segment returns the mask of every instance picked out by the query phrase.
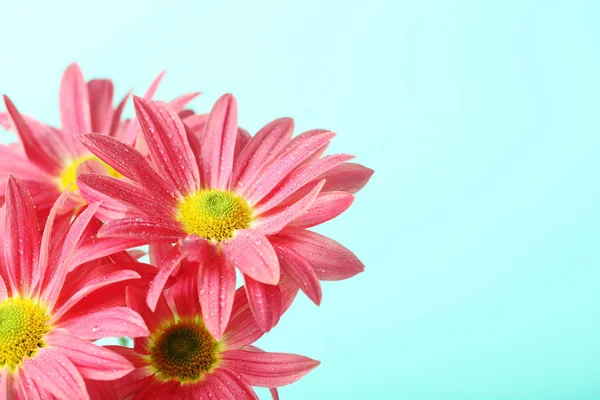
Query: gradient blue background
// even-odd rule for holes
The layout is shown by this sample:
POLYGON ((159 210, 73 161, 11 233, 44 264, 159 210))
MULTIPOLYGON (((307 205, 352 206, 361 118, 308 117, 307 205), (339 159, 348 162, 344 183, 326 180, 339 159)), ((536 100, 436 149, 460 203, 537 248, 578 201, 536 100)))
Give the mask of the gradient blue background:
POLYGON ((233 92, 239 101, 241 125, 253 131, 278 116, 294 116, 298 129, 329 128, 338 132, 330 151, 354 153, 377 173, 347 213, 318 229, 351 248, 366 264, 366 273, 344 282, 324 283, 324 303, 317 309, 302 295, 274 331, 259 342, 264 349, 300 353, 322 360, 322 366, 297 383, 281 390, 283 399, 600 399, 599 233, 600 103, 600 2, 592 1, 287 1, 168 1, 144 2, 122 1, 84 2, 0 2, 0 91, 9 94, 23 111, 51 123, 58 123, 57 92, 60 75, 69 62, 79 61, 87 77, 114 78, 120 95, 132 87, 141 92, 161 69, 169 69, 158 97, 170 98, 184 91, 201 90, 206 94, 194 103, 196 110, 207 110, 220 93, 233 92))

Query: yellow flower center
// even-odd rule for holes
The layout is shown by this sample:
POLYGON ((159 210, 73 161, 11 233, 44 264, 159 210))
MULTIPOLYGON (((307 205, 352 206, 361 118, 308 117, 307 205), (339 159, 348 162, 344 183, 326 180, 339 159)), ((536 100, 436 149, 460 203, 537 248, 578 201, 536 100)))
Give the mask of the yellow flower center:
POLYGON ((178 207, 177 220, 182 223, 186 232, 191 235, 195 235, 220 242, 225 239, 231 238, 236 230, 248 228, 252 218, 252 213, 250 207, 245 200, 231 192, 208 189, 196 192, 187 196, 180 201, 178 207))
POLYGON ((45 309, 39 303, 29 299, 13 298, 9 298, 0 303, 0 366, 8 366, 12 371, 22 362, 25 357, 33 357, 38 349, 44 347, 43 337, 50 329, 48 322, 50 318, 45 309))
POLYGON ((159 329, 151 336, 149 343, 150 356, 149 361, 156 374, 157 378, 164 381, 177 380, 182 383, 193 383, 202 379, 207 372, 212 372, 217 365, 219 360, 220 344, 210 335, 201 319, 197 318, 195 320, 170 322, 159 329))
POLYGON ((123 176, 113 168, 103 161, 97 157, 93 155, 87 155, 76 159, 65 166, 59 177, 59 186, 61 191, 65 190, 72 184, 69 191, 73 191, 78 190, 76 181, 77 175, 77 170, 80 164, 90 160, 99 161, 106 169, 108 174, 113 177, 120 178, 123 176))

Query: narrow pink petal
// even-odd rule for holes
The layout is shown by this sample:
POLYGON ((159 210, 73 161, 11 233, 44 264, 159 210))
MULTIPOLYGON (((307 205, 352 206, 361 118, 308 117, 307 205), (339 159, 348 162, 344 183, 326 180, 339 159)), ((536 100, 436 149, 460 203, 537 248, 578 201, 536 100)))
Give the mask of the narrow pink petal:
POLYGON ((283 246, 277 246, 276 241, 272 241, 278 255, 281 268, 283 273, 290 277, 298 286, 315 304, 319 305, 322 298, 322 292, 319 280, 312 266, 299 254, 293 250, 283 246))
POLYGON ((113 94, 114 90, 112 81, 107 79, 95 79, 87 82, 87 88, 89 96, 90 115, 91 125, 91 131, 100 133, 109 134, 112 120, 113 110, 112 106, 113 100, 113 94))
POLYGON ((130 146, 122 143, 106 135, 96 134, 93 133, 80 136, 82 143, 92 152, 124 176, 142 185, 167 204, 174 204, 175 200, 174 194, 175 188, 167 183, 162 177, 157 174, 140 153, 130 146))
POLYGON ((238 230, 234 238, 221 243, 225 256, 233 266, 237 268, 243 273, 260 282, 276 285, 279 281, 279 266, 276 254, 270 243, 264 235, 252 229, 238 230))
POLYGON ((79 399, 88 400, 89 398, 83 378, 72 362, 57 349, 49 348, 40 348, 34 358, 25 358, 23 362, 23 368, 26 374, 35 378, 36 385, 41 389, 48 391, 53 395, 61 399, 77 400, 79 399))
POLYGON ((268 194, 273 189, 291 172, 297 167, 308 157, 330 141, 336 135, 332 132, 324 131, 318 131, 315 133, 309 131, 293 139, 287 149, 284 149, 278 157, 266 164, 254 182, 249 186, 250 190, 246 191, 244 196, 252 205, 256 204, 268 194))
POLYGON ((49 346, 58 349, 60 353, 68 358, 78 370, 84 378, 98 380, 112 380, 120 378, 133 370, 133 365, 124 357, 107 349, 75 336, 66 331, 57 329, 48 334, 45 339, 49 346))
POLYGON ((276 156, 281 149, 288 143, 292 135, 294 127, 294 121, 290 118, 280 118, 268 124, 259 131, 248 143, 243 149, 236 161, 232 176, 232 187, 237 188, 243 193, 248 190, 249 186, 266 163, 276 156))
POLYGON ((290 222, 295 218, 303 213, 311 206, 326 181, 322 181, 312 189, 312 191, 292 205, 278 208, 267 214, 259 216, 259 218, 256 222, 256 230, 266 235, 271 235, 280 231, 290 222))
POLYGON ((88 340, 96 340, 108 337, 144 337, 149 335, 149 332, 144 321, 139 314, 127 307, 110 307, 102 310, 84 314, 61 322, 59 327, 67 330, 77 337, 88 340))
POLYGON ((338 191, 334 191, 330 192, 320 193, 319 194, 308 210, 301 214, 291 221, 289 225, 302 228, 306 228, 318 225, 337 217, 350 207, 354 200, 354 195, 346 192, 338 191))
POLYGON ((70 275, 69 287, 67 289, 68 299, 61 304, 60 299, 57 306, 52 314, 52 319, 58 319, 79 301, 91 293, 103 287, 122 281, 138 279, 142 276, 133 270, 124 269, 129 265, 122 263, 117 264, 109 264, 94 268, 92 271, 85 271, 85 281, 81 282, 81 286, 76 287, 70 275), (71 289, 78 289, 76 292, 71 289))
POLYGON ((31 197, 13 177, 9 176, 6 188, 5 201, 4 242, 4 260, 10 285, 13 293, 21 293, 25 296, 29 295, 39 276, 33 277, 33 272, 38 270, 39 252, 41 241, 37 216, 31 197))
POLYGON ((209 262, 203 265, 199 278, 198 293, 204 319, 207 329, 216 340, 220 340, 228 324, 232 309, 235 290, 236 275, 234 267, 226 261, 228 260, 220 255, 215 257, 209 262))
POLYGON ((188 142, 184 125, 174 111, 162 103, 152 102, 134 97, 134 102, 137 115, 153 161, 163 177, 167 177, 172 184, 183 195, 198 189, 200 178, 196 160, 188 142))
POLYGON ((331 239, 317 233, 302 229, 288 227, 279 233, 276 238, 270 240, 275 240, 278 245, 282 245, 294 250, 308 261, 315 271, 320 280, 340 280, 347 279, 365 270, 364 266, 356 256, 349 250, 337 242, 331 239))
POLYGON ((248 276, 244 275, 246 293, 251 310, 258 326, 266 333, 275 326, 281 316, 281 303, 282 301, 280 287, 273 285, 268 285, 254 280, 248 276))
MULTIPOLYGON (((126 302, 127 306, 140 315, 143 319, 150 332, 154 332, 163 324, 165 320, 173 318, 174 312, 170 307, 164 296, 160 296, 155 309, 153 312, 148 306, 146 300, 147 289, 145 287, 133 286, 128 286, 126 289, 126 302)), ((197 292, 193 299, 197 304, 197 292)), ((177 283, 181 282, 178 278, 177 283)), ((197 313, 194 317, 198 315, 197 313)))
POLYGON ((147 244, 146 239, 140 239, 135 237, 131 238, 110 237, 104 238, 99 238, 95 236, 80 244, 73 258, 72 265, 77 265, 111 255, 117 252, 140 246, 147 244))
POLYGON ((237 349, 255 342, 265 333, 259 328, 252 313, 246 292, 244 287, 236 289, 233 306, 230 320, 221 342, 225 344, 225 349, 237 349))
POLYGON ((343 154, 336 154, 320 159, 314 161, 298 168, 291 173, 268 195, 255 207, 256 213, 261 214, 279 204, 300 188, 321 174, 335 167, 354 157, 354 156, 343 154))
POLYGON ((0 277, 0 302, 9 297, 8 294, 8 289, 5 282, 3 277, 1 275, 0 277))
POLYGON ((42 170, 49 174, 54 175, 58 173, 61 169, 62 165, 61 161, 58 155, 53 152, 47 151, 51 148, 56 147, 47 145, 51 138, 45 138, 35 134, 25 121, 22 116, 9 98, 4 95, 4 99, 7 110, 13 122, 20 139, 23 145, 24 150, 29 160, 42 170))
POLYGON ((233 164, 235 169, 236 162, 239 157, 239 156, 251 138, 250 133, 245 130, 242 128, 238 127, 237 136, 235 145, 234 156, 234 162, 233 164))
MULTIPOLYGON (((138 133, 140 129, 140 125, 137 118, 134 118, 127 121, 124 125, 122 131, 119 136, 119 139, 125 143, 132 145, 135 143, 138 133)), ((150 101, 155 95, 159 85, 167 71, 163 71, 156 77, 147 90, 143 97, 144 100, 150 101)))
POLYGON ((323 190, 326 191, 344 191, 354 194, 364 187, 374 173, 373 170, 359 164, 351 163, 345 163, 328 171, 317 178, 316 180, 326 179, 326 184, 323 190))
POLYGON ((122 125, 121 124, 121 119, 122 113, 129 97, 131 96, 131 92, 128 92, 122 99, 114 110, 112 116, 110 125, 108 133, 110 136, 115 138, 129 145, 133 145, 133 142, 128 142, 124 140, 119 136, 124 131, 119 129, 122 125))
POLYGON ((115 386, 113 381, 99 381, 88 379, 85 380, 87 390, 89 394, 91 399, 98 400, 119 400, 119 397, 114 386, 115 386))
POLYGON ((167 241, 171 242, 186 236, 186 234, 177 222, 171 220, 167 220, 159 218, 145 217, 135 217, 122 219, 109 222, 102 227, 99 232, 100 237, 136 238, 144 241, 147 243, 163 242, 167 241))
MULTIPOLYGON (((168 306, 172 313, 177 315, 183 319, 193 319, 202 314, 198 292, 199 282, 203 268, 197 263, 183 260, 180 269, 175 279, 172 279, 176 282, 163 291, 164 298, 168 306)), ((157 315, 156 311, 154 314, 157 315)))
POLYGON ((141 215, 160 217, 167 219, 173 214, 174 203, 166 203, 147 189, 124 180, 105 175, 93 174, 82 174, 77 179, 77 183, 80 190, 85 199, 89 202, 97 202, 102 201, 101 210, 109 212, 113 217, 122 218, 126 216, 131 216, 132 213, 126 214, 126 211, 135 210, 134 214, 141 215))
POLYGON ((82 73, 78 65, 74 63, 69 66, 65 71, 62 78, 60 88, 60 114, 62 126, 62 131, 65 139, 73 150, 82 147, 73 136, 83 133, 92 131, 88 88, 82 73))
POLYGON ((282 295, 282 308, 281 313, 282 315, 289 309, 293 302, 299 291, 298 285, 288 276, 284 274, 281 279, 279 285, 282 295))
MULTIPOLYGON (((219 368, 214 373, 213 378, 222 385, 222 387, 228 390, 229 397, 225 397, 228 399, 235 400, 259 400, 252 386, 240 375, 226 368, 219 368)), ((218 383, 216 387, 220 387, 218 383)))
POLYGON ((231 94, 227 94, 218 99, 212 109, 207 121, 203 138, 203 147, 201 148, 202 170, 202 183, 204 187, 219 189, 227 189, 233 168, 233 161, 237 131, 237 106, 235 98, 231 94))
POLYGON ((321 362, 302 356, 293 354, 260 352, 241 350, 231 350, 221 353, 224 367, 231 369, 241 374, 252 386, 267 387, 278 387, 290 384, 296 381, 318 366, 321 362))
POLYGON ((159 271, 150 285, 146 300, 149 308, 154 311, 156 307, 159 298, 167 281, 173 272, 185 257, 184 253, 180 252, 178 248, 174 247, 169 253, 166 258, 162 260, 158 266, 159 267, 159 271))
POLYGON ((6 397, 0 396, 0 399, 37 400, 42 400, 45 398, 49 397, 49 393, 42 389, 38 388, 32 376, 21 368, 18 375, 14 374, 12 381, 12 389, 16 392, 6 397))
POLYGON ((5 161, 0 164, 0 180, 6 180, 9 173, 20 179, 26 178, 24 179, 42 183, 51 181, 54 177, 53 175, 49 174, 34 163, 28 158, 20 144, 15 143, 8 145, 0 144, 0 159, 5 161))
MULTIPOLYGON (((184 125, 190 129, 190 131, 194 133, 201 141, 206 123, 208 120, 208 114, 194 114, 194 115, 187 117, 183 120, 184 125)), ((199 154, 201 153, 196 153, 199 154)))
POLYGON ((62 246, 60 254, 58 258, 47 271, 50 276, 49 282, 46 281, 47 277, 44 277, 42 297, 47 303, 49 307, 53 307, 64 285, 67 272, 71 269, 71 264, 79 243, 98 208, 98 204, 91 204, 74 220, 70 227, 62 246))
POLYGON ((186 105, 201 94, 201 92, 191 92, 193 93, 188 93, 180 96, 168 102, 169 106, 176 112, 178 113, 182 111, 186 106, 186 105))

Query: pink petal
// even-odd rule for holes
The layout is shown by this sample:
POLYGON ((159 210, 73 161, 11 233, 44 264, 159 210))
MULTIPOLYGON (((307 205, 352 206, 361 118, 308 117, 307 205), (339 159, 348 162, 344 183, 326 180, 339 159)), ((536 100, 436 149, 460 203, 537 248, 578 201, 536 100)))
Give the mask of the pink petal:
POLYGON ((315 271, 320 280, 341 280, 349 278, 363 271, 365 267, 356 256, 349 250, 340 244, 331 239, 311 231, 295 228, 288 227, 279 233, 276 239, 272 239, 278 244, 294 250, 308 261, 315 271))
MULTIPOLYGON (((79 282, 75 281, 73 276, 69 276, 69 285, 62 293, 52 314, 53 319, 58 319, 79 301, 93 292, 103 287, 127 280, 139 279, 141 276, 136 271, 125 269, 129 265, 122 263, 116 264, 108 264, 96 267, 91 271, 85 271, 81 274, 85 274, 79 282), (64 298, 64 302, 59 301, 64 298)), ((129 264, 134 265, 134 263, 129 264)))
POLYGON ((320 193, 319 194, 308 210, 298 216, 290 222, 289 226, 304 228, 315 226, 330 220, 338 216, 351 206, 354 200, 354 195, 346 192, 336 191, 320 193))
POLYGON ((10 117, 9 117, 8 113, 4 112, 0 112, 0 127, 4 128, 5 130, 9 130, 12 128, 11 123, 10 117))
POLYGON ((252 229, 237 230, 235 237, 230 240, 223 241, 221 245, 225 255, 231 264, 243 273, 260 282, 276 285, 279 281, 279 266, 276 254, 270 243, 264 235, 252 229))
POLYGON ((113 110, 112 106, 113 100, 113 92, 114 90, 112 81, 105 79, 95 79, 88 82, 87 87, 89 98, 91 128, 90 130, 94 132, 109 134, 111 125, 113 110))
POLYGON ((217 387, 220 386, 228 390, 228 397, 224 397, 229 400, 259 400, 252 386, 239 374, 233 372, 225 368, 221 368, 216 370, 212 376, 217 382, 217 387))
POLYGON ((200 272, 199 281, 198 293, 204 319, 207 329, 216 340, 220 340, 228 324, 232 308, 235 289, 236 276, 234 267, 228 263, 226 259, 222 256, 218 256, 213 258, 210 262, 204 264, 200 272))
MULTIPOLYGON (((205 126, 208 119, 208 114, 194 114, 194 115, 187 117, 183 120, 184 125, 200 139, 203 135, 205 126)), ((200 154, 199 152, 195 154, 200 154)))
POLYGON ((36 384, 39 388, 47 391, 59 398, 72 400, 82 399, 87 400, 89 399, 83 378, 77 369, 69 359, 60 353, 59 349, 44 348, 40 348, 34 358, 25 358, 23 362, 23 368, 25 373, 30 376, 35 377, 36 384))
POLYGON ((290 277, 286 275, 282 275, 279 285, 282 295, 282 306, 281 313, 282 315, 289 309, 293 302, 299 291, 299 287, 290 277))
POLYGON ((227 94, 218 99, 212 109, 205 127, 203 138, 203 145, 201 149, 202 171, 202 183, 204 187, 219 189, 226 189, 229 183, 233 167, 233 161, 237 131, 237 106, 235 98, 231 94, 227 94))
MULTIPOLYGON (((133 144, 136 140, 137 135, 140 129, 140 125, 138 119, 134 118, 126 122, 123 131, 120 135, 120 140, 128 144, 133 144)), ((154 96, 157 90, 160 83, 165 75, 166 71, 163 71, 157 76, 148 89, 144 95, 142 99, 150 101, 154 96)))
POLYGON ((359 164, 351 163, 346 163, 334 168, 319 176, 316 180, 326 179, 326 184, 323 191, 345 191, 354 194, 364 187, 374 173, 373 170, 359 164))
POLYGON ((12 176, 9 176, 5 198, 4 244, 4 260, 8 278, 13 293, 21 293, 26 296, 30 294, 33 287, 40 276, 33 277, 33 272, 38 270, 39 252, 41 241, 37 218, 31 197, 12 176))
POLYGON ((174 187, 170 186, 162 177, 157 174, 144 158, 143 156, 130 146, 124 144, 106 135, 96 134, 93 133, 80 136, 82 143, 92 152, 124 176, 142 185, 167 204, 175 204, 174 187))
POLYGON ((312 189, 312 191, 292 205, 276 209, 265 215, 261 215, 256 222, 256 230, 266 235, 271 235, 280 231, 290 222, 295 218, 303 213, 311 206, 326 181, 322 181, 312 189))
POLYGON ((139 314, 127 307, 112 307, 102 310, 81 315, 61 322, 59 327, 67 330, 77 337, 88 340, 96 340, 108 337, 144 337, 150 334, 143 320, 139 314))
POLYGON ((95 236, 81 243, 74 256, 72 265, 77 265, 111 255, 117 252, 140 246, 147 244, 146 240, 135 237, 131 238, 122 238, 118 237, 104 238, 99 238, 95 236))
POLYGON ((225 344, 225 349, 237 349, 255 342, 265 333, 259 328, 252 313, 246 292, 244 287, 236 289, 233 306, 230 320, 221 342, 225 344))
POLYGON ((123 130, 119 130, 121 119, 122 113, 128 99, 131 95, 131 92, 128 92, 122 99, 114 110, 112 114, 110 126, 108 132, 110 136, 120 140, 120 141, 129 145, 133 145, 133 141, 126 141, 121 138, 119 134, 124 132, 123 130))
POLYGON ((178 248, 174 247, 170 252, 165 259, 162 260, 158 266, 160 270, 150 285, 150 287, 147 296, 147 303, 149 308, 154 311, 159 298, 167 281, 173 272, 185 257, 184 253, 180 252, 178 248))
MULTIPOLYGON (((171 285, 163 291, 164 297, 170 311, 183 319, 193 319, 202 314, 198 292, 199 282, 202 272, 202 267, 196 263, 183 260, 177 276, 173 279, 175 283, 171 285)), ((156 311, 154 314, 157 315, 156 311)))
MULTIPOLYGON (((135 286, 128 286, 126 289, 126 302, 127 306, 140 315, 143 319, 150 332, 154 332, 167 320, 173 319, 174 312, 170 308, 164 296, 160 296, 155 310, 153 311, 149 309, 146 300, 146 288, 135 286)), ((197 304, 197 293, 194 299, 197 304)), ((170 291, 172 287, 166 290, 170 291)), ((177 279, 177 283, 181 282, 177 279)), ((187 300, 191 302, 193 300, 187 300)))
POLYGON ((51 138, 38 135, 35 134, 25 121, 10 99, 6 96, 4 96, 5 105, 23 145, 24 150, 29 160, 39 168, 49 174, 55 175, 62 169, 62 161, 56 151, 49 151, 57 147, 53 142, 51 138))
POLYGON ((254 280, 244 274, 246 292, 251 310, 258 326, 265 332, 273 328, 277 323, 281 315, 281 292, 278 286, 265 284, 254 280))
POLYGON ((71 264, 79 243, 98 208, 98 204, 91 204, 74 220, 70 227, 62 246, 59 257, 52 263, 48 272, 50 278, 50 282, 43 282, 42 298, 46 301, 49 307, 53 307, 64 285, 67 272, 71 269, 71 264))
POLYGON ((123 180, 104 175, 94 174, 86 174, 78 176, 77 180, 78 186, 85 199, 89 202, 102 202, 100 210, 105 215, 109 215, 115 218, 122 218, 126 216, 133 216, 132 214, 160 217, 166 219, 170 218, 173 213, 174 205, 163 201, 147 189, 123 180))
POLYGON ((153 161, 162 176, 167 177, 173 186, 177 188, 182 195, 199 189, 199 173, 194 155, 188 142, 184 125, 174 111, 163 104, 149 101, 134 97, 136 112, 153 161))
POLYGON ((182 111, 186 106, 186 105, 201 94, 201 92, 194 92, 186 94, 185 94, 178 97, 168 102, 169 106, 176 112, 178 113, 182 111))
POLYGON ((245 130, 241 128, 238 128, 236 141, 234 153, 234 164, 233 162, 234 167, 239 156, 244 148, 250 140, 251 138, 250 134, 245 130))
POLYGON ((261 201, 255 208, 255 212, 260 214, 278 205, 293 193, 300 188, 321 174, 337 166, 354 157, 346 154, 335 154, 312 162, 302 166, 295 170, 286 177, 283 182, 261 201))
POLYGON ((252 386, 267 387, 278 387, 290 384, 296 381, 318 366, 320 362, 303 356, 283 353, 273 353, 239 350, 231 350, 221 353, 224 367, 231 369, 241 374, 252 386))
POLYGON ((309 131, 293 139, 287 147, 281 153, 278 157, 265 165, 256 180, 249 186, 250 190, 246 191, 244 196, 252 205, 256 204, 262 199, 286 177, 291 172, 303 162, 308 157, 330 141, 334 137, 334 133, 326 131, 316 131, 316 133, 309 131))
POLYGON ((63 134, 65 139, 71 148, 75 151, 82 147, 73 136, 83 133, 92 131, 88 88, 82 73, 78 65, 74 63, 69 66, 65 71, 61 80, 60 93, 60 114, 63 134))
POLYGON ((61 354, 67 357, 79 371, 84 378, 98 380, 112 380, 117 379, 127 374, 133 370, 133 365, 125 358, 103 347, 94 344, 86 340, 81 339, 63 330, 58 329, 51 332, 45 339, 49 346, 57 348, 61 354))
POLYGON ((25 371, 21 370, 19 374, 12 377, 12 389, 14 393, 9 394, 5 397, 0 394, 0 399, 7 399, 42 400, 45 398, 49 397, 49 393, 36 385, 33 377, 25 371))
POLYGON ((242 194, 250 187, 249 186, 266 163, 276 156, 281 149, 288 143, 292 135, 294 127, 294 121, 290 118, 281 118, 268 124, 259 131, 248 143, 244 148, 237 159, 234 168, 232 176, 232 188, 238 188, 242 194))
POLYGON ((275 241, 273 241, 274 246, 278 255, 280 264, 282 271, 294 281, 298 286, 315 304, 319 305, 322 298, 322 292, 320 282, 312 266, 299 254, 293 250, 283 246, 277 246, 275 241))
POLYGON ((102 227, 99 232, 99 237, 109 237, 134 238, 143 240, 147 243, 170 241, 171 242, 186 236, 186 234, 181 228, 179 224, 175 221, 158 218, 148 217, 136 217, 117 220, 109 222, 102 227))

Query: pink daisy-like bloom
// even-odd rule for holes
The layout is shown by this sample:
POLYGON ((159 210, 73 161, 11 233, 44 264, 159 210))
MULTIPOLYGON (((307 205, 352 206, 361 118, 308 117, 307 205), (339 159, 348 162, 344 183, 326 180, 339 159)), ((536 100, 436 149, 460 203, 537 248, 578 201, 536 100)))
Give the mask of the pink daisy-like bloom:
POLYGON ((186 275, 159 297, 155 311, 151 311, 143 300, 143 294, 137 287, 127 287, 128 305, 143 317, 151 333, 146 337, 134 339, 134 349, 112 346, 106 346, 128 359, 136 367, 133 372, 113 382, 97 383, 90 390, 93 397, 102 400, 151 399, 246 400, 258 398, 252 386, 271 388, 274 399, 279 399, 276 388, 293 383, 318 366, 319 362, 303 356, 293 354, 265 352, 251 345, 264 334, 254 320, 243 288, 238 289, 234 297, 232 317, 221 340, 214 339, 206 328, 201 310, 198 306, 197 281, 193 276, 186 275))
POLYGON ((125 283, 137 280, 142 276, 135 271, 137 263, 111 263, 90 268, 78 264, 75 254, 80 240, 97 210, 97 205, 91 205, 82 211, 63 235, 57 235, 54 224, 57 211, 66 200, 68 192, 63 193, 51 211, 41 236, 32 199, 28 193, 13 177, 9 176, 5 193, 6 201, 0 212, 1 235, 0 274, 0 399, 89 399, 84 379, 99 380, 113 380, 121 377, 133 370, 133 365, 124 357, 105 348, 95 345, 91 341, 106 337, 123 336, 137 337, 149 335, 142 317, 129 308, 123 306, 125 283))
MULTIPOLYGON (((21 144, 0 145, 0 186, 3 187, 10 173, 22 182, 32 195, 39 210, 47 212, 61 193, 69 187, 72 193, 66 207, 71 209, 81 204, 83 200, 78 192, 75 180, 78 169, 100 171, 119 177, 118 173, 106 165, 104 165, 77 140, 75 135, 92 131, 105 134, 131 145, 135 143, 140 127, 136 119, 121 120, 122 112, 128 98, 129 94, 124 97, 117 106, 113 108, 113 83, 107 79, 96 79, 86 82, 80 69, 77 64, 73 64, 64 71, 60 87, 60 110, 61 128, 57 129, 22 115, 8 97, 4 97, 7 111, 0 114, 0 127, 13 131, 18 135, 21 144)), ((172 106, 181 111, 185 105, 199 93, 192 93, 173 100, 172 106)), ((163 73, 151 85, 144 97, 148 99, 152 98, 157 89, 163 73)), ((4 201, 0 194, 0 205, 4 201)))
POLYGON ((353 194, 365 185, 373 171, 360 165, 348 163, 352 156, 340 154, 321 157, 334 133, 323 130, 311 130, 292 138, 293 120, 284 118, 271 122, 251 138, 238 130, 236 101, 232 95, 225 95, 217 101, 200 133, 189 130, 168 105, 134 98, 136 111, 149 151, 149 162, 132 148, 105 135, 85 134, 81 140, 92 152, 126 178, 121 180, 96 174, 82 174, 77 181, 85 198, 91 202, 102 201, 98 214, 109 222, 100 229, 99 236, 144 239, 149 243, 178 243, 169 252, 161 255, 160 270, 148 293, 148 304, 154 308, 168 276, 178 274, 183 258, 197 261, 199 297, 207 329, 215 338, 220 339, 230 319, 236 281, 236 268, 243 274, 247 296, 258 325, 266 332, 276 324, 281 314, 281 293, 278 285, 282 271, 317 304, 321 299, 320 280, 336 280, 348 278, 362 271, 364 267, 355 255, 337 242, 305 229, 335 217, 351 206, 353 194))

